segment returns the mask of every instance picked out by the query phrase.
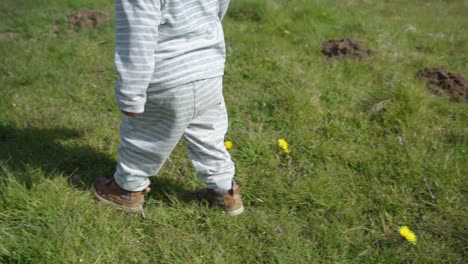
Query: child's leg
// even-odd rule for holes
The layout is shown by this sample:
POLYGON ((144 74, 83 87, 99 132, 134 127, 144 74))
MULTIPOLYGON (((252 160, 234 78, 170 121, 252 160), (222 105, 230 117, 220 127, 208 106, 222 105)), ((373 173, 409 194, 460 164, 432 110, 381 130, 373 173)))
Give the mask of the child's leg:
POLYGON ((222 92, 222 77, 200 81, 195 83, 196 107, 196 111, 193 119, 185 131, 184 136, 190 157, 197 172, 197 177, 210 188, 229 189, 232 187, 232 180, 235 172, 235 168, 230 156, 224 145, 224 137, 228 129, 227 113, 222 92))
POLYGON ((130 191, 140 191, 145 189, 150 183, 148 177, 156 175, 178 142, 192 118, 194 113, 194 101, 193 84, 189 84, 166 90, 153 92, 149 92, 145 106, 145 112, 134 117, 130 117, 124 116, 121 126, 120 133, 121 140, 118 151, 119 158, 116 171, 114 177, 119 186, 124 189, 130 191))

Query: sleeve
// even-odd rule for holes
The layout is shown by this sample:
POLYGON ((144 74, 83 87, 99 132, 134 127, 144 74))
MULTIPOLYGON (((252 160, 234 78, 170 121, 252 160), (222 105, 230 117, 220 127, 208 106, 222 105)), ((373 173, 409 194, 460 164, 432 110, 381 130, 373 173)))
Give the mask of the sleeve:
POLYGON ((219 0, 219 11, 218 15, 221 22, 222 21, 227 11, 230 1, 231 0, 219 0))
POLYGON ((118 108, 124 111, 136 113, 143 113, 146 100, 146 92, 154 71, 155 65, 154 53, 157 45, 158 37, 158 29, 161 18, 161 9, 160 0, 116 0, 116 29, 115 52, 115 66, 118 73, 119 77, 115 84, 115 95, 118 108))

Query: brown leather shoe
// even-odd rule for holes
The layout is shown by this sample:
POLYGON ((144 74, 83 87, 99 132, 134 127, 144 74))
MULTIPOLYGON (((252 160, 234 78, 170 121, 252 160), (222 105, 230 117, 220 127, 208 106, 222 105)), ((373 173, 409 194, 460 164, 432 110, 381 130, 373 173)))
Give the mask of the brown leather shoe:
POLYGON ((118 186, 114 179, 98 178, 93 184, 91 190, 94 194, 97 199, 102 202, 125 209, 136 212, 143 212, 142 206, 144 202, 144 196, 145 192, 149 192, 151 189, 147 188, 143 191, 132 192, 125 190, 118 186))
POLYGON ((233 180, 232 188, 228 190, 224 189, 211 189, 207 188, 199 189, 196 193, 196 198, 200 201, 207 201, 211 205, 217 206, 223 208, 228 215, 233 216, 241 214, 244 210, 244 208, 240 194, 240 189, 237 184, 233 180))

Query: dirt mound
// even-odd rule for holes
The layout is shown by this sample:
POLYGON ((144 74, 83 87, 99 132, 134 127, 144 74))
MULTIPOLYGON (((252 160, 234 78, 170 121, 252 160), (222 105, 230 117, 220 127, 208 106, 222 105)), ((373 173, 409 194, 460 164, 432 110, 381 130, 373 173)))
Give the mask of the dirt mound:
POLYGON ((322 44, 322 52, 326 57, 331 58, 344 58, 361 59, 373 55, 374 53, 373 51, 365 47, 364 43, 362 41, 349 39, 348 37, 343 39, 334 39, 326 41, 322 44))
POLYGON ((69 30, 87 29, 94 28, 102 24, 110 19, 109 16, 101 12, 82 9, 67 16, 67 25, 69 30))
POLYGON ((463 101, 468 102, 468 80, 461 75, 452 73, 447 71, 444 67, 428 68, 421 70, 417 73, 418 77, 426 80, 428 89, 437 94, 450 99, 454 101, 463 101))

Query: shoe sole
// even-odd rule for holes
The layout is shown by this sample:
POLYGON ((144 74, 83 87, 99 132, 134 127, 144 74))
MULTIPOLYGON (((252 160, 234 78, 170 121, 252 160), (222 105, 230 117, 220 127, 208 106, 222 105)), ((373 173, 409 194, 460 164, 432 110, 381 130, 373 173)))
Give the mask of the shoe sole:
POLYGON ((104 198, 99 195, 95 190, 94 185, 92 185, 90 189, 90 190, 94 195, 96 199, 105 204, 110 205, 117 208, 135 213, 141 213, 145 218, 145 216, 142 204, 138 207, 130 207, 123 205, 115 203, 104 198))
POLYGON ((235 210, 230 211, 226 211, 226 214, 230 216, 234 216, 239 215, 244 212, 244 206, 241 207, 235 210))

